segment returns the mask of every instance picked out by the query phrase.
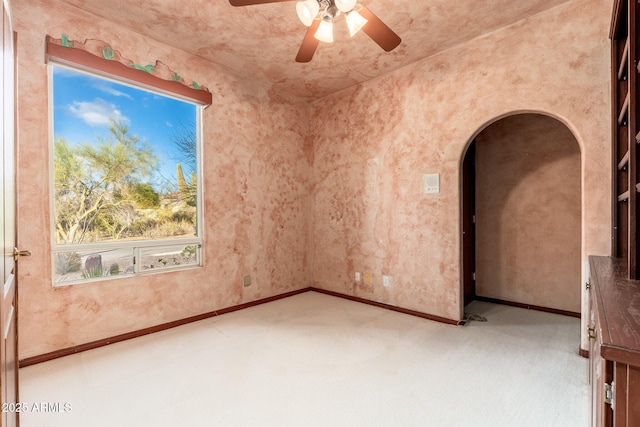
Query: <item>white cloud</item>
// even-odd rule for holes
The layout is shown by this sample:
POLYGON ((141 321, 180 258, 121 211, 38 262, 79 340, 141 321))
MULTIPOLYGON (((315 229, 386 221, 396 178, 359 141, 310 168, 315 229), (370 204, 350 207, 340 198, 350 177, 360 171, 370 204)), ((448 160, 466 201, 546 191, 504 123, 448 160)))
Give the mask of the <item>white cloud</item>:
POLYGON ((94 101, 88 102, 75 101, 70 105, 68 107, 72 115, 81 119, 87 124, 94 127, 108 125, 110 124, 110 117, 117 121, 121 121, 126 123, 130 121, 119 111, 115 105, 107 102, 97 97, 94 101))
POLYGON ((107 94, 118 97, 125 97, 131 100, 133 99, 131 95, 120 91, 112 87, 105 82, 98 82, 94 87, 100 91, 107 94))

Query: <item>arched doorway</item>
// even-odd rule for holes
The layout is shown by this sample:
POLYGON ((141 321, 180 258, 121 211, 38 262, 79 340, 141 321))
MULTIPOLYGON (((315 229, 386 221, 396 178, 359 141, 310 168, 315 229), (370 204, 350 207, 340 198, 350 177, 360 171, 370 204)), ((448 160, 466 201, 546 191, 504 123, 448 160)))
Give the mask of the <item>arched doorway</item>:
POLYGON ((581 157, 578 142, 566 125, 551 117, 540 114, 527 113, 507 116, 489 125, 480 132, 469 145, 463 163, 463 248, 464 306, 474 299, 483 299, 579 314, 581 310, 581 157))

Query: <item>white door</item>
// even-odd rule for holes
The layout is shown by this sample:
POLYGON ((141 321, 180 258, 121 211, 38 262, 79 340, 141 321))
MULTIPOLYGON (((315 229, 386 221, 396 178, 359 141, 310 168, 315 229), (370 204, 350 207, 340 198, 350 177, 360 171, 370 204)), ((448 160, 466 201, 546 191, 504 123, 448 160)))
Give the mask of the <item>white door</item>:
POLYGON ((15 139, 15 61, 14 40, 7 0, 3 0, 2 13, 2 61, 0 81, 2 96, 2 173, 0 173, 0 217, 0 240, 3 244, 4 256, 0 266, 3 282, 3 286, 0 302, 0 331, 2 335, 0 342, 0 376, 2 404, 1 427, 12 427, 18 425, 17 412, 15 406, 18 397, 17 340, 17 287, 15 265, 16 228, 14 147, 15 139))

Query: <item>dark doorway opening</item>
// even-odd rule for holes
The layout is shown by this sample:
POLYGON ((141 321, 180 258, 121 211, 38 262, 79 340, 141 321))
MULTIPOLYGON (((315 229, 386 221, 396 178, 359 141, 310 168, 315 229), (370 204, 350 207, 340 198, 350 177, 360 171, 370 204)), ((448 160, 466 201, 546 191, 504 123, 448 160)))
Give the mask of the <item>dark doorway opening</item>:
POLYGON ((581 309, 581 228, 581 152, 575 137, 566 125, 554 118, 536 112, 510 115, 490 124, 474 137, 461 161, 462 291, 463 307, 475 300, 498 302, 579 314, 581 309))
POLYGON ((466 306, 474 300, 476 296, 476 285, 475 281, 476 261, 476 229, 475 225, 476 195, 476 140, 471 142, 468 148, 463 161, 462 182, 463 180, 462 209, 463 225, 462 230, 463 234, 462 238, 463 246, 463 264, 464 306, 466 306))

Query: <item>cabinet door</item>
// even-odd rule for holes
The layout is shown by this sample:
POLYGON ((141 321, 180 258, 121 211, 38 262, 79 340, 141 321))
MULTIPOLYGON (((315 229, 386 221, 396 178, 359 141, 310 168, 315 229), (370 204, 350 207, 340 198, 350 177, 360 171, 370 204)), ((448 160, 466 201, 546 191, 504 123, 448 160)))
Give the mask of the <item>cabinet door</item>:
MULTIPOLYGON (((589 354, 588 375, 589 383, 593 391, 594 366, 595 342, 595 333, 596 317, 594 303, 594 295, 592 285, 587 289, 589 289, 588 298, 588 308, 587 335, 589 339, 589 354)), ((591 271, 592 278, 594 275, 593 271, 591 271)), ((592 414, 593 412, 593 405, 592 407, 592 414)))
MULTIPOLYGON (((605 403, 605 383, 611 384, 613 373, 613 363, 602 358, 600 352, 600 342, 599 337, 595 336, 590 341, 590 381, 592 389, 592 413, 592 427, 609 427, 613 426, 613 412, 611 406, 605 403)), ((594 331, 589 333, 593 336, 600 330, 595 322, 594 331)))
POLYGON ((632 426, 632 425, 636 426, 640 425, 640 367, 636 366, 628 366, 628 380, 627 403, 627 412, 628 416, 627 425, 632 426))
POLYGON ((638 367, 619 363, 615 363, 614 379, 615 383, 615 393, 614 426, 640 426, 640 368, 638 367))

